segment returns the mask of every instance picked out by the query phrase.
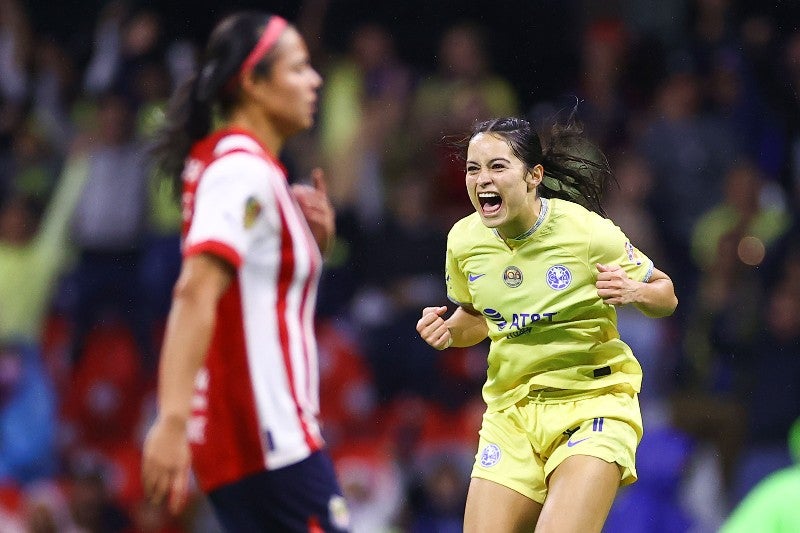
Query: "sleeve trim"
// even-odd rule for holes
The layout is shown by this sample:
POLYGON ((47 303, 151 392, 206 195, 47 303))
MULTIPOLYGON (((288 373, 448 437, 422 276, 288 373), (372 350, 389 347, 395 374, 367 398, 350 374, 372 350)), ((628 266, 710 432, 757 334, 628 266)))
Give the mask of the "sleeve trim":
MULTIPOLYGON (((447 295, 447 299, 453 303, 459 306, 465 305, 464 304, 464 302, 461 302, 455 299, 449 295, 447 295)), ((470 305, 472 304, 468 304, 466 305, 470 305)))
POLYGON ((650 280, 652 276, 654 269, 654 264, 652 260, 650 260, 648 269, 642 281, 646 283, 648 283, 650 280))
POLYGON ((201 253, 208 253, 224 260, 232 265, 237 269, 242 265, 242 259, 239 253, 232 247, 228 244, 219 241, 209 240, 192 245, 184 250, 183 255, 185 258, 197 255, 201 253))

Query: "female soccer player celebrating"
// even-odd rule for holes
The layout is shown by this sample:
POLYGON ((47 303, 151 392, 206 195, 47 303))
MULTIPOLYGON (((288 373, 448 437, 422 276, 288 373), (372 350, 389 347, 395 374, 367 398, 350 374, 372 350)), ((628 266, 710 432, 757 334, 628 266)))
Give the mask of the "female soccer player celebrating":
POLYGON ((224 527, 231 531, 345 531, 348 523, 347 510, 331 464, 324 450, 318 422, 318 384, 317 349, 313 331, 314 308, 322 260, 318 243, 324 249, 333 233, 333 215, 320 174, 315 176, 316 187, 289 187, 284 169, 276 157, 288 137, 312 125, 321 78, 311 66, 306 45, 298 32, 281 17, 246 11, 226 18, 213 31, 197 75, 173 98, 157 150, 162 168, 182 175, 184 224, 182 271, 176 285, 161 356, 158 395, 159 414, 144 444, 142 473, 145 492, 156 503, 168 497, 173 511, 180 509, 186 494, 190 464, 224 527), (217 115, 222 121, 211 131, 217 115))
POLYGON ((476 212, 457 222, 449 232, 446 259, 447 296, 459 307, 445 320, 446 306, 424 308, 416 330, 435 349, 472 346, 489 336, 488 372, 482 395, 487 404, 466 505, 465 532, 600 532, 619 486, 636 480, 634 454, 643 431, 637 396, 641 382, 641 368, 628 346, 619 337, 614 306, 632 304, 651 317, 669 316, 678 304, 670 278, 629 242, 619 228, 601 216, 600 197, 610 172, 602 153, 591 159, 591 147, 580 135, 572 120, 566 127, 555 128, 546 150, 528 122, 514 117, 478 123, 468 141, 466 159, 466 189, 476 212))

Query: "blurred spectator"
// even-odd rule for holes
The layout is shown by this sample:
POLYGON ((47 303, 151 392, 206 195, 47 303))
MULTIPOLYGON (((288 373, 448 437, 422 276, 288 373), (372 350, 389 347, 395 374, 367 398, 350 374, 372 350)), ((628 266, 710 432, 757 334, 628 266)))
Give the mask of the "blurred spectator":
MULTIPOLYGON (((286 153, 293 160, 315 161, 310 152, 317 151, 318 160, 328 175, 329 193, 337 211, 337 234, 333 251, 327 259, 320 286, 318 311, 321 316, 345 314, 361 280, 362 265, 357 260, 366 252, 363 239, 385 215, 387 178, 397 164, 397 154, 404 149, 398 138, 406 112, 411 92, 411 71, 396 55, 394 37, 385 27, 373 22, 365 22, 358 26, 349 40, 347 52, 340 57, 334 58, 325 69, 315 150, 313 142, 301 135, 289 142, 286 153)), ((327 1, 304 2, 306 24, 312 21, 312 13, 322 16, 327 8, 327 1)), ((310 38, 309 43, 313 53, 320 54, 319 43, 310 38)), ((316 35, 319 29, 311 22, 311 35, 316 35)), ((297 169, 304 176, 310 168, 297 169)))
MULTIPOLYGON (((605 211, 609 218, 617 223, 631 242, 636 242, 639 249, 652 259, 658 269, 672 272, 676 259, 667 255, 658 230, 658 221, 648 207, 654 186, 654 177, 647 160, 632 147, 623 145, 611 162, 617 184, 611 184, 604 198, 605 211)), ((675 334, 672 330, 672 321, 649 319, 636 310, 626 306, 617 307, 619 336, 631 347, 642 367, 643 373, 642 394, 640 398, 645 424, 669 424, 668 404, 675 387, 674 371, 679 357, 678 351, 670 348, 670 340, 675 334)))
MULTIPOLYGON (((147 192, 147 224, 142 246, 142 256, 139 262, 139 273, 145 308, 157 326, 162 325, 168 314, 172 291, 180 270, 180 234, 182 218, 178 192, 173 178, 155 169, 148 169, 147 192)), ((154 62, 140 70, 136 89, 137 99, 140 103, 136 120, 136 134, 146 145, 164 121, 166 105, 171 89, 170 85, 171 79, 167 66, 154 62)), ((173 58, 173 61, 189 61, 188 58, 173 58)), ((186 50, 178 53, 190 53, 186 50)))
POLYGON ((698 284, 698 291, 691 300, 683 304, 689 307, 687 325, 683 335, 684 347, 680 384, 673 401, 675 424, 699 440, 712 443, 719 460, 723 479, 723 491, 732 487, 736 465, 747 434, 746 415, 746 398, 742 397, 743 383, 746 373, 743 356, 758 329, 762 306, 762 290, 753 268, 740 260, 737 250, 743 235, 738 231, 733 231, 720 238, 713 256, 714 261, 704 273, 698 284))
POLYGON ((70 350, 71 361, 76 365, 80 362, 86 339, 95 323, 108 308, 125 318, 134 335, 144 363, 143 367, 151 371, 155 370, 156 360, 151 318, 146 299, 140 287, 139 272, 146 218, 148 165, 143 144, 134 136, 132 107, 124 97, 117 95, 106 95, 97 104, 97 130, 94 144, 86 152, 73 155, 73 159, 84 159, 87 166, 86 185, 72 221, 72 239, 79 248, 80 257, 74 273, 74 325, 70 350))
POLYGON ((70 504, 72 517, 79 528, 88 533, 121 533, 126 531, 130 524, 130 518, 122 507, 115 502, 109 490, 106 475, 100 466, 88 464, 80 464, 75 466, 70 481, 70 504))
POLYGON ((514 116, 520 107, 515 90, 509 81, 494 71, 483 29, 478 25, 462 22, 450 26, 440 38, 437 56, 437 70, 421 79, 414 96, 408 131, 409 156, 413 163, 426 162, 425 171, 421 176, 434 185, 433 208, 443 228, 449 228, 453 222, 470 211, 471 207, 464 193, 464 165, 442 141, 443 137, 469 131, 474 122, 492 117, 514 116))
MULTIPOLYGON (((658 90, 651 119, 638 142, 638 148, 650 163, 655 179, 653 198, 654 215, 660 223, 660 233, 668 256, 678 258, 687 256, 691 230, 699 216, 721 199, 723 177, 734 158, 735 145, 717 117, 703 115, 700 108, 701 90, 700 79, 686 58, 676 57, 673 62, 672 70, 658 90)), ((690 290, 695 273, 691 266, 678 261, 673 277, 678 295, 690 290)))
MULTIPOLYGON (((747 406, 752 402, 745 392, 748 375, 754 371, 746 366, 747 356, 762 325, 763 288, 757 269, 765 258, 765 247, 786 231, 788 219, 782 208, 769 204, 769 196, 762 194, 760 172, 754 165, 742 159, 725 173, 724 198, 717 204, 709 204, 705 212, 698 212, 696 222, 692 229, 691 254, 698 275, 696 292, 692 298, 681 300, 687 326, 680 332, 683 343, 680 364, 680 373, 672 403, 674 424, 702 443, 709 443, 718 457, 723 486, 722 498, 728 498, 736 482, 736 471, 747 436, 747 406)), ((692 199, 685 197, 683 201, 697 204, 699 196, 712 194, 696 190, 692 199)), ((687 268, 673 248, 668 257, 687 268)), ((669 367, 656 375, 666 376, 669 367)))
POLYGON ((49 144, 47 139, 40 132, 36 131, 36 124, 31 120, 22 125, 15 131, 11 148, 11 159, 8 166, 10 173, 8 182, 9 196, 16 194, 26 195, 40 205, 46 204, 54 190, 60 169, 63 162, 63 155, 57 152, 56 147, 49 144))
POLYGON ((800 95, 800 53, 800 30, 796 30, 787 37, 785 49, 781 55, 783 60, 778 68, 774 79, 781 80, 777 105, 780 113, 784 120, 788 138, 787 160, 785 164, 787 177, 786 182, 787 188, 794 192, 796 202, 800 203, 800 95))
POLYGON ((40 359, 39 350, 21 345, 0 344, 0 485, 21 485, 53 475, 57 472, 56 436, 57 416, 55 392, 40 359))
POLYGON ((160 18, 156 12, 147 8, 133 9, 123 0, 113 0, 104 7, 97 22, 94 51, 86 70, 84 85, 86 92, 91 96, 98 97, 109 92, 118 93, 136 101, 138 94, 142 72, 147 70, 154 63, 160 63, 163 57, 162 40, 162 30, 160 18))
POLYGON ((769 191, 758 168, 748 161, 741 159, 726 173, 724 187, 724 200, 700 216, 692 231, 691 249, 693 260, 700 270, 709 271, 717 256, 719 240, 725 235, 735 231, 742 234, 742 239, 737 244, 737 255, 743 263, 756 267, 763 261, 766 248, 785 233, 789 225, 789 216, 780 201, 776 204, 770 202, 769 191))
POLYGON ((316 329, 320 355, 320 416, 324 420, 323 435, 330 449, 335 450, 339 447, 348 448, 351 441, 367 438, 375 434, 379 410, 374 380, 354 332, 343 322, 332 319, 323 319, 318 322, 316 329))
POLYGON ((690 29, 689 36, 691 53, 702 76, 707 74, 713 66, 718 54, 721 50, 736 48, 738 23, 732 0, 690 0, 689 5, 689 16, 688 25, 690 29))
POLYGON ((410 70, 396 57, 394 39, 386 28, 371 22, 358 26, 351 38, 348 53, 331 65, 327 72, 321 104, 319 131, 320 149, 325 168, 331 175, 329 193, 334 204, 338 209, 355 211, 364 223, 383 216, 384 184, 396 147, 399 130, 406 112, 411 86, 410 70))
POLYGON ((779 120, 774 111, 765 105, 762 95, 763 89, 757 86, 751 72, 752 68, 738 50, 724 49, 716 53, 706 75, 706 105, 708 110, 718 116, 726 130, 729 131, 737 152, 744 158, 749 159, 773 181, 780 175, 785 157, 785 145, 784 134, 779 120))
POLYGON ((606 192, 603 202, 608 218, 616 222, 629 238, 662 270, 672 270, 671 264, 676 260, 667 256, 658 228, 659 222, 648 207, 652 200, 655 183, 655 178, 649 162, 632 146, 626 144, 617 151, 611 162, 617 184, 611 184, 606 192))
POLYGON ((433 221, 429 184, 416 178, 412 175, 399 180, 391 191, 390 211, 366 238, 365 247, 370 252, 361 258, 364 276, 361 280, 361 291, 355 295, 353 316, 364 332, 363 341, 381 401, 386 402, 396 395, 410 392, 449 401, 440 393, 447 390, 447 377, 439 372, 437 358, 431 354, 429 347, 417 337, 408 337, 408 327, 414 328, 423 303, 433 297, 444 298, 441 280, 446 236, 433 221))
POLYGON ((29 77, 28 70, 31 57, 32 31, 23 5, 16 0, 0 0, 0 147, 8 145, 12 133, 25 117, 25 104, 28 97, 29 85, 29 77))
POLYGON ((145 387, 151 384, 141 379, 140 358, 130 333, 119 323, 115 326, 108 325, 95 329, 85 344, 82 364, 72 372, 69 388, 63 393, 61 415, 61 451, 68 457, 87 449, 109 454, 122 447, 128 447, 134 440, 140 415, 140 404, 145 387))
POLYGON ((769 292, 758 332, 746 351, 740 354, 743 360, 744 374, 742 397, 747 401, 748 413, 747 421, 748 433, 746 454, 739 460, 736 483, 732 495, 734 503, 742 497, 762 478, 773 471, 789 464, 789 459, 785 452, 784 439, 800 410, 800 360, 797 353, 800 346, 800 255, 789 256, 782 278, 769 292))
POLYGON ((622 90, 623 75, 626 71, 628 36, 622 22, 618 20, 599 20, 591 23, 584 33, 581 48, 581 64, 577 95, 580 100, 580 113, 587 135, 597 144, 607 150, 615 148, 626 138, 626 124, 629 113, 626 100, 622 90))
POLYGON ((72 57, 64 50, 63 45, 52 39, 40 38, 35 49, 35 65, 33 78, 31 115, 48 146, 52 146, 60 158, 65 157, 72 143, 77 129, 74 117, 71 116, 72 106, 77 98, 79 89, 78 70, 72 57))
POLYGON ((408 529, 412 533, 458 533, 462 531, 466 496, 466 488, 469 482, 471 456, 466 450, 453 447, 445 447, 440 450, 430 450, 422 453, 417 466, 418 478, 410 486, 410 501, 413 511, 413 518, 408 529))
POLYGON ((24 518, 27 533, 84 533, 75 524, 71 516, 68 498, 63 486, 50 481, 42 481, 31 485, 25 490, 24 501, 24 518))
POLYGON ((415 126, 412 131, 421 147, 428 148, 444 135, 468 130, 474 121, 491 117, 511 116, 517 112, 519 106, 515 90, 508 80, 494 72, 483 28, 474 24, 462 22, 452 25, 444 32, 438 44, 437 71, 422 78, 416 92, 413 110, 415 126))
POLYGON ((341 448, 334 456, 335 465, 351 516, 352 533, 390 533, 397 530, 396 525, 402 501, 402 475, 390 452, 389 447, 378 439, 363 441, 356 440, 341 448))
POLYGON ((667 47, 672 49, 684 46, 687 38, 687 19, 688 3, 683 0, 638 0, 634 2, 623 2, 621 7, 627 26, 631 31, 640 35, 640 41, 657 40, 667 47))
POLYGON ((68 221, 80 197, 86 178, 84 161, 73 160, 64 167, 57 187, 40 221, 36 205, 29 197, 18 194, 7 199, 0 207, 0 340, 22 342, 32 346, 39 345, 58 276, 65 267, 68 254, 68 221))

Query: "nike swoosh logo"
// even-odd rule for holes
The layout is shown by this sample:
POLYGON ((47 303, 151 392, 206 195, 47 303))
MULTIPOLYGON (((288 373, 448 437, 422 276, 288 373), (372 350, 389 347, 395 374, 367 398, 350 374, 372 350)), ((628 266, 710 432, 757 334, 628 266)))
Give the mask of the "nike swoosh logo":
POLYGON ((474 274, 469 274, 468 276, 469 282, 472 282, 484 276, 486 274, 478 274, 472 275, 474 274))
POLYGON ((572 447, 592 437, 585 437, 585 438, 574 441, 568 440, 567 445, 568 447, 572 447))

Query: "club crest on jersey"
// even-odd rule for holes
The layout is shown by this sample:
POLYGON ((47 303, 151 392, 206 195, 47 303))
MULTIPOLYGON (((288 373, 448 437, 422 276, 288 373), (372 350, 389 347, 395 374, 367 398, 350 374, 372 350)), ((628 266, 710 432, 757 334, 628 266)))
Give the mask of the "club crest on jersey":
POLYGON ((503 274, 503 280, 506 285, 511 288, 515 288, 521 285, 523 280, 523 276, 521 270, 514 266, 508 266, 505 270, 503 274))
POLYGON ((258 217, 262 211, 262 207, 258 200, 254 196, 250 196, 246 201, 244 213, 244 218, 243 222, 246 229, 251 228, 255 223, 258 217))
POLYGON ((636 264, 637 266, 642 264, 642 263, 638 256, 637 251, 633 245, 629 242, 626 242, 624 246, 626 251, 627 256, 629 261, 636 264))
POLYGON ((562 265, 554 265, 547 270, 546 277, 547 284, 553 289, 558 291, 566 289, 571 283, 572 277, 571 271, 566 267, 562 265))
POLYGON ((499 447, 495 444, 487 444, 482 451, 480 461, 481 466, 489 468, 495 465, 500 461, 501 457, 501 451, 499 447))

